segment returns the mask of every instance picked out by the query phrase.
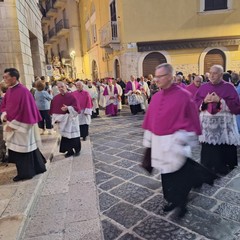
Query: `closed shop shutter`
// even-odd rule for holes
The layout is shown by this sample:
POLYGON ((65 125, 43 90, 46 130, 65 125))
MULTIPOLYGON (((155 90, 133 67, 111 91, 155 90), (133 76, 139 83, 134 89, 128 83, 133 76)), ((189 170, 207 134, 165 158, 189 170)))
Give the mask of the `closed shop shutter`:
POLYGON ((156 52, 154 52, 149 54, 148 54, 145 58, 143 62, 143 76, 147 77, 150 73, 151 74, 154 76, 156 66, 158 66, 160 64, 165 63, 167 62, 165 56, 160 53, 156 52))
POLYGON ((216 65, 221 65, 224 69, 225 72, 226 62, 225 54, 222 51, 217 49, 212 49, 214 50, 209 51, 205 57, 204 62, 204 73, 209 72, 211 67, 211 66, 216 65))

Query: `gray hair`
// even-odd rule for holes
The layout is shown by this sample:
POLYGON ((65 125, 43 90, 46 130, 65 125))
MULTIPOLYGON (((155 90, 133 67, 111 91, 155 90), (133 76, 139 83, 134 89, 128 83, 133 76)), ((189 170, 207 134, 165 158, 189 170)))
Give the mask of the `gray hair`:
POLYGON ((75 85, 79 85, 83 86, 84 85, 82 81, 81 82, 80 80, 76 82, 75 85))
POLYGON ((224 71, 223 67, 220 65, 214 65, 209 69, 216 68, 219 73, 223 73, 224 71))
POLYGON ((163 63, 159 65, 154 69, 156 70, 162 68, 166 69, 167 73, 172 73, 170 74, 174 75, 174 70, 171 64, 167 63, 163 63))

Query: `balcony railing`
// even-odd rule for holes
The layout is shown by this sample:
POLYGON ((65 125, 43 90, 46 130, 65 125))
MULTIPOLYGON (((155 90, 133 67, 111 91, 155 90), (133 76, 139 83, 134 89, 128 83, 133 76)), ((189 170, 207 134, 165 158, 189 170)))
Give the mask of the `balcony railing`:
POLYGON ((49 32, 49 39, 50 39, 56 35, 55 27, 53 27, 49 32))
POLYGON ((110 22, 109 22, 100 29, 100 46, 103 47, 109 47, 111 43, 112 44, 120 43, 119 33, 118 22, 116 21, 112 21, 110 22))
POLYGON ((46 3, 46 16, 50 16, 49 17, 53 16, 57 13, 57 9, 54 8, 53 4, 53 0, 48 0, 46 3))
POLYGON ((53 9, 53 4, 52 0, 48 0, 46 3, 46 12, 48 12, 52 7, 53 9))
POLYGON ((56 23, 56 33, 57 33, 64 29, 69 29, 69 24, 67 19, 61 19, 60 21, 56 23))

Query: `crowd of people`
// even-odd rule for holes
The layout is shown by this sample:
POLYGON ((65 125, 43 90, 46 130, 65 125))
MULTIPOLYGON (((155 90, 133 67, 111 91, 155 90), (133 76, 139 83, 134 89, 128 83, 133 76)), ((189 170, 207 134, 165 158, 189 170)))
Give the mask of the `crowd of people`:
POLYGON ((239 96, 240 92, 239 77, 237 73, 231 71, 224 73, 222 66, 216 64, 210 68, 210 72, 204 75, 190 74, 186 80, 181 71, 176 73, 170 64, 165 63, 156 67, 155 76, 151 75, 138 78, 131 74, 129 81, 125 81, 108 77, 100 80, 82 80, 78 79, 74 81, 66 80, 49 82, 48 78, 42 77, 36 78, 30 91, 20 82, 20 76, 18 70, 14 68, 5 69, 3 77, 4 81, 1 86, 2 93, 1 102, 1 119, 4 124, 4 139, 6 143, 8 160, 16 164, 17 170, 17 176, 12 180, 17 181, 31 178, 35 175, 46 171, 45 165, 46 161, 39 149, 41 140, 40 134, 52 134, 54 125, 61 136, 60 147, 59 151, 67 157, 80 155, 81 147, 81 137, 84 142, 89 134, 89 126, 93 118, 99 117, 99 108, 105 110, 105 114, 110 117, 117 116, 121 110, 123 104, 128 104, 133 115, 140 113, 145 114, 143 125, 144 133, 143 144, 146 148, 143 162, 150 163, 147 169, 150 173, 153 167, 161 172, 163 193, 167 203, 164 207, 164 211, 170 211, 176 208, 180 209, 179 216, 185 216, 188 193, 192 188, 199 187, 204 183, 213 184, 215 179, 228 173, 238 165, 237 152, 237 147, 240 143, 239 131, 240 127, 240 103, 239 96), (192 160, 191 149, 198 142, 202 144, 200 164, 192 160))

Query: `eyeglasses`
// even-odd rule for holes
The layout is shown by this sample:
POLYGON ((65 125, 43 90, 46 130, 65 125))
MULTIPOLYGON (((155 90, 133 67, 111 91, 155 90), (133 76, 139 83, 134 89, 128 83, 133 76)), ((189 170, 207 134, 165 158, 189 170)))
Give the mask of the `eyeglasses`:
POLYGON ((153 77, 156 79, 159 79, 165 76, 169 75, 169 73, 168 73, 161 75, 153 77))

